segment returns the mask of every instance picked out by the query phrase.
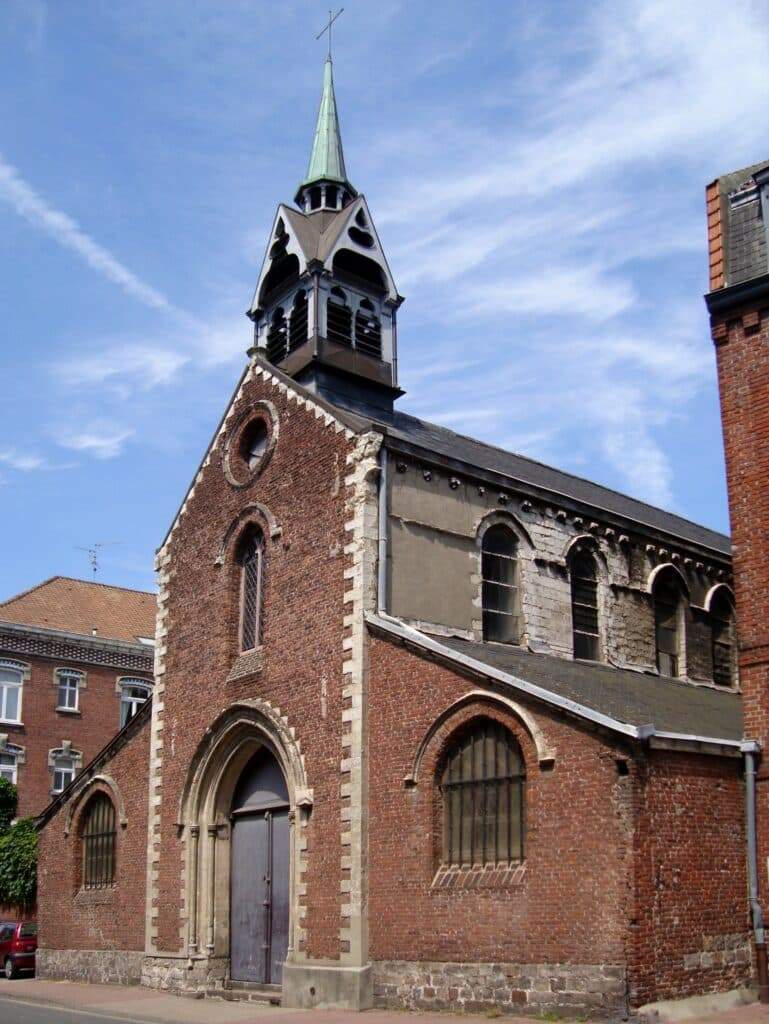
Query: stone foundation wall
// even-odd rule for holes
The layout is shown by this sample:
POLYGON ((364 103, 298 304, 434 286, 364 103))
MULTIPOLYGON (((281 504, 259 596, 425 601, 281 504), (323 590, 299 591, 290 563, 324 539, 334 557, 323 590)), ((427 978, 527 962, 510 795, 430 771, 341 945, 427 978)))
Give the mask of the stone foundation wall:
POLYGON ((462 963, 386 961, 374 963, 374 1006, 382 1008, 420 1010, 443 1010, 455 1012, 483 1012, 494 1009, 517 1014, 567 1011, 572 1016, 585 1014, 609 1016, 626 1011, 626 985, 625 968, 620 965, 528 964, 462 963))
POLYGON ((36 959, 36 977, 51 980, 63 980, 101 984, 137 985, 141 982, 143 951, 107 950, 52 949, 38 948, 36 959))
POLYGON ((160 956, 144 956, 141 965, 141 984, 145 987, 166 991, 212 995, 220 994, 229 975, 229 957, 197 958, 191 962, 185 957, 166 957, 160 956))

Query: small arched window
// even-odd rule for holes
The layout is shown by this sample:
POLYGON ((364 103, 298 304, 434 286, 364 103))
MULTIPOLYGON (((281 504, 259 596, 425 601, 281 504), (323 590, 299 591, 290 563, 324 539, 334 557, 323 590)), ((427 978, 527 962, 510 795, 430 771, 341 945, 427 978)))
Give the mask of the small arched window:
POLYGON ((306 292, 302 290, 295 295, 291 313, 289 333, 289 352, 293 352, 307 341, 308 313, 308 301, 306 292))
POLYGON ((571 583, 571 600, 574 659, 600 660, 600 646, 598 608, 598 589, 596 565, 593 555, 586 549, 578 547, 570 557, 569 564, 571 583))
POLYGON ((286 350, 287 327, 285 314, 282 307, 278 307, 273 313, 268 330, 267 337, 267 357, 269 361, 275 363, 281 361, 285 356, 286 350))
POLYGON ((712 637, 713 681, 720 686, 730 687, 734 686, 735 672, 734 658, 735 652, 735 621, 734 608, 730 593, 722 586, 713 597, 710 610, 712 637))
POLYGON ((656 653, 657 668, 662 675, 677 677, 682 674, 681 625, 682 587, 673 569, 662 572, 655 582, 653 591, 654 605, 656 653))
POLYGON ((264 562, 264 546, 263 537, 260 531, 253 529, 247 533, 241 545, 240 554, 241 576, 241 622, 240 629, 241 651, 248 651, 258 646, 261 642, 261 629, 264 562))
POLYGON ((355 345, 358 350, 377 359, 381 359, 382 349, 381 325, 373 304, 365 298, 360 304, 355 317, 355 345))
POLYGON ((505 643, 516 643, 520 640, 521 632, 517 548, 517 538, 511 529, 501 523, 486 530, 482 540, 482 595, 483 639, 505 643))
POLYGON ((347 304, 347 299, 343 290, 335 287, 331 290, 327 305, 327 335, 328 339, 339 344, 350 346, 352 342, 352 316, 351 311, 347 304))
POLYGON ((24 668, 22 664, 8 660, 0 660, 0 722, 17 723, 21 721, 21 709, 24 668))
POLYGON ((85 809, 81 834, 83 849, 82 874, 82 884, 85 889, 103 888, 113 884, 115 877, 115 852, 116 834, 114 805, 106 794, 99 792, 92 797, 85 809))
POLYGON ((74 780, 79 756, 67 748, 52 750, 49 756, 49 763, 52 773, 52 794, 61 793, 74 780))
POLYGON ((465 866, 510 863, 524 858, 525 798, 525 768, 520 748, 512 734, 500 724, 489 720, 481 720, 465 733, 449 748, 440 782, 443 811, 443 862, 447 865, 465 866))

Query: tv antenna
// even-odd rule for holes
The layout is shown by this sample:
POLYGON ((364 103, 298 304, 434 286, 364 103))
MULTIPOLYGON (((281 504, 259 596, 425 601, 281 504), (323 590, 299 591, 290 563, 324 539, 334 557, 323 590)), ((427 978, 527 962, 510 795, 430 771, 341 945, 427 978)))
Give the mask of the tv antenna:
POLYGON ((113 546, 118 545, 123 542, 95 542, 91 547, 76 546, 76 549, 87 553, 93 574, 94 581, 100 568, 100 561, 99 561, 101 549, 107 546, 113 546))

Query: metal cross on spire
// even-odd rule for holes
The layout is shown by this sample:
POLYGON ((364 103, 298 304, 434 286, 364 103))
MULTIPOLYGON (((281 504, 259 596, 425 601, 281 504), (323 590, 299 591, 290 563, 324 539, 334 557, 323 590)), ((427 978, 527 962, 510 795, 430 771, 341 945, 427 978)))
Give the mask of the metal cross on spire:
POLYGON ((332 55, 331 48, 331 28, 336 19, 342 14, 345 8, 341 8, 334 14, 332 10, 329 10, 329 20, 315 37, 316 39, 320 39, 325 32, 328 32, 328 55, 327 59, 331 60, 332 55))

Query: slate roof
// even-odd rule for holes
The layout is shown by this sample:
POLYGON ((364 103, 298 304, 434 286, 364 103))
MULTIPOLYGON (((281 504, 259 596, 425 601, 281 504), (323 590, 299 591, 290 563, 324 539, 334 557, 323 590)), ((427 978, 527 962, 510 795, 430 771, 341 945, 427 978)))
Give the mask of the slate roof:
POLYGON ((59 576, 55 576, 22 593, 0 603, 0 621, 60 630, 90 636, 95 628, 99 637, 138 643, 139 638, 155 638, 156 595, 151 593, 59 576))
POLYGON ((523 456, 457 433, 445 427, 427 422, 399 411, 384 415, 380 410, 368 409, 357 407, 353 416, 369 419, 372 426, 384 430, 389 437, 423 449, 427 455, 432 452, 477 468, 498 473, 517 483, 542 489, 555 496, 563 496, 600 510, 615 514, 622 518, 712 550, 727 557, 731 556, 731 544, 728 536, 598 484, 523 456))
POLYGON ((767 161, 723 175, 718 179, 722 202, 722 214, 724 226, 725 285, 729 287, 766 274, 768 270, 766 227, 762 213, 760 193, 755 181, 755 175, 767 167, 767 161))
POLYGON ((597 663, 567 660, 553 655, 539 654, 506 645, 435 636, 431 638, 445 647, 622 722, 634 726, 653 725, 658 732, 669 732, 738 741, 743 737, 742 703, 740 695, 703 686, 695 686, 678 680, 597 663))

